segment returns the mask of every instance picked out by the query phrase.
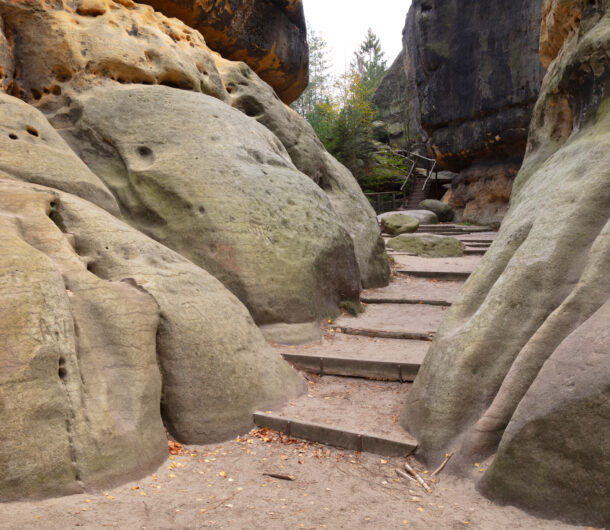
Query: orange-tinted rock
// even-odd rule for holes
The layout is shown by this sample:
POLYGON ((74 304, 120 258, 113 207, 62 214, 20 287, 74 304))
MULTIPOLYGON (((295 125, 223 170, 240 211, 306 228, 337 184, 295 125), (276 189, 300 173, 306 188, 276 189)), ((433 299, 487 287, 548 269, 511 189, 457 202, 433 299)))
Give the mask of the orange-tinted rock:
POLYGON ((543 13, 540 42, 540 57, 544 67, 548 68, 556 56, 570 34, 576 32, 579 26, 582 15, 582 4, 581 0, 546 0, 543 6, 543 13))
POLYGON ((143 1, 169 17, 175 17, 201 32, 210 48, 220 53, 223 57, 236 61, 242 61, 249 65, 263 80, 273 87, 280 98, 288 104, 297 99, 308 84, 308 50, 305 19, 301 0, 187 0, 147 0, 143 1))

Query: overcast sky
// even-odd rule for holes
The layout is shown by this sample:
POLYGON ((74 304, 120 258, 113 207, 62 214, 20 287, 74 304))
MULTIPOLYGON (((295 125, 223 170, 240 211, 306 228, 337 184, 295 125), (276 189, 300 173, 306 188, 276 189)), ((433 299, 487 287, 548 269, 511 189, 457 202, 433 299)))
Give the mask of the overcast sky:
POLYGON ((399 53, 402 45, 402 31, 411 0, 303 0, 305 15, 309 24, 323 36, 331 48, 331 56, 334 63, 334 67, 337 72, 343 72, 351 60, 353 53, 364 39, 366 32, 369 27, 379 36, 383 50, 386 54, 389 66, 399 53))

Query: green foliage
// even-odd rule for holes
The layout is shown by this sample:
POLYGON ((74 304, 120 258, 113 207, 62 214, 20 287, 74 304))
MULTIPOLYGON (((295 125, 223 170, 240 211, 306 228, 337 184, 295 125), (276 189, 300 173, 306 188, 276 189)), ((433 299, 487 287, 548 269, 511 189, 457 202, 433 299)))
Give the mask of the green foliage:
POLYGON ((300 98, 293 104, 293 108, 307 119, 328 151, 351 170, 365 191, 397 191, 404 181, 405 167, 403 160, 389 151, 379 154, 380 144, 375 141, 374 124, 378 116, 378 110, 372 102, 373 96, 385 74, 387 64, 378 37, 369 29, 363 41, 355 53, 348 71, 333 81, 329 72, 328 47, 323 38, 314 30, 309 30, 310 60, 310 84, 300 98))

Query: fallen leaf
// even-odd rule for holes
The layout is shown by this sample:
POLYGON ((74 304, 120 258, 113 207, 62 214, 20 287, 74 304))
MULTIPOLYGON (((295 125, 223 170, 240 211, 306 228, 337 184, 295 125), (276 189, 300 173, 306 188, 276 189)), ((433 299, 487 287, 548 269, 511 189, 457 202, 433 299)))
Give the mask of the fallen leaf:
POLYGON ((219 471, 219 476, 224 478, 225 476, 226 478, 227 474, 225 471, 221 471, 220 473, 219 471))

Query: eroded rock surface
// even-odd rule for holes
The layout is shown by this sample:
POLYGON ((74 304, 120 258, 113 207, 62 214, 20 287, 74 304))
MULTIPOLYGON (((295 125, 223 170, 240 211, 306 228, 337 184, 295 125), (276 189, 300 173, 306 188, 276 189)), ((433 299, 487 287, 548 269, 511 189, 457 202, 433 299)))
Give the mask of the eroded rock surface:
POLYGON ((186 2, 181 0, 145 0, 146 3, 168 16, 178 18, 201 33, 210 47, 227 59, 246 62, 266 83, 272 86, 280 98, 287 104, 297 99, 306 87, 308 83, 309 51, 307 43, 306 27, 301 0, 191 0, 186 2))
POLYGON ((25 181, 44 185, 75 194, 88 200, 104 208, 114 214, 119 214, 119 208, 112 194, 101 181, 70 148, 58 133, 41 113, 33 107, 16 98, 0 93, 0 170, 10 174, 14 178, 25 181))
MULTIPOLYGON (((75 0, 63 0, 61 4, 48 5, 36 0, 27 4, 0 2, 0 15, 7 29, 19 35, 18 43, 13 50, 13 56, 20 66, 17 76, 11 80, 11 93, 37 106, 47 114, 59 115, 74 93, 81 93, 95 87, 116 83, 129 84, 162 84, 188 91, 201 92, 227 103, 260 122, 277 136, 284 146, 297 169, 308 176, 323 189, 354 243, 363 287, 386 285, 389 277, 389 267, 374 212, 351 173, 327 152, 307 122, 279 100, 273 90, 244 63, 228 61, 210 51, 199 33, 176 19, 169 19, 145 5, 133 4, 129 1, 96 0, 97 10, 84 10, 75 0)), ((56 117, 52 123, 57 128, 70 125, 75 116, 68 116, 64 125, 56 117)))
MULTIPOLYGON (((495 241, 468 282, 441 327, 408 398, 400 421, 420 442, 420 455, 432 463, 441 460, 446 452, 454 449, 453 471, 470 472, 474 463, 496 454, 479 487, 492 498, 522 506, 551 517, 598 526, 608 525, 610 456, 598 445, 610 437, 608 407, 610 342, 600 322, 607 320, 607 302, 610 295, 609 272, 610 256, 610 68, 610 6, 606 1, 593 4, 582 2, 583 17, 577 32, 566 37, 546 76, 533 115, 525 161, 515 181, 511 206, 495 241)), ((560 5, 549 0, 546 7, 554 11, 560 5)))
POLYGON ((362 284, 364 288, 387 285, 389 277, 389 265, 380 234, 375 213, 353 176, 346 167, 341 164, 325 150, 310 124, 291 109, 280 102, 271 89, 253 74, 244 64, 227 61, 217 56, 217 66, 224 81, 230 92, 230 104, 258 121, 274 132, 286 149, 296 167, 311 178, 324 190, 347 231, 353 239, 362 284))
POLYGON ((113 191, 125 216, 133 226, 183 255, 215 276, 246 304, 258 324, 311 322, 336 313, 340 300, 358 300, 360 284, 353 243, 323 191, 309 178, 295 168, 283 146, 271 132, 253 119, 209 96, 162 87, 129 86, 104 88, 74 96, 66 117, 57 117, 61 123, 76 115, 73 125, 61 131, 87 164, 113 191), (158 108, 172 109, 159 119, 158 108), (200 124, 206 124, 205 130, 196 132, 200 124))
POLYGON ((283 401, 300 393, 302 383, 296 373, 269 348, 244 306, 208 273, 95 206, 69 194, 5 179, 0 180, 0 221, 2 225, 2 354, 0 358, 0 405, 4 426, 0 439, 0 458, 5 470, 0 480, 2 498, 65 494, 150 472, 168 455, 159 402, 166 427, 179 440, 192 443, 220 441, 250 428, 252 410, 283 401))

